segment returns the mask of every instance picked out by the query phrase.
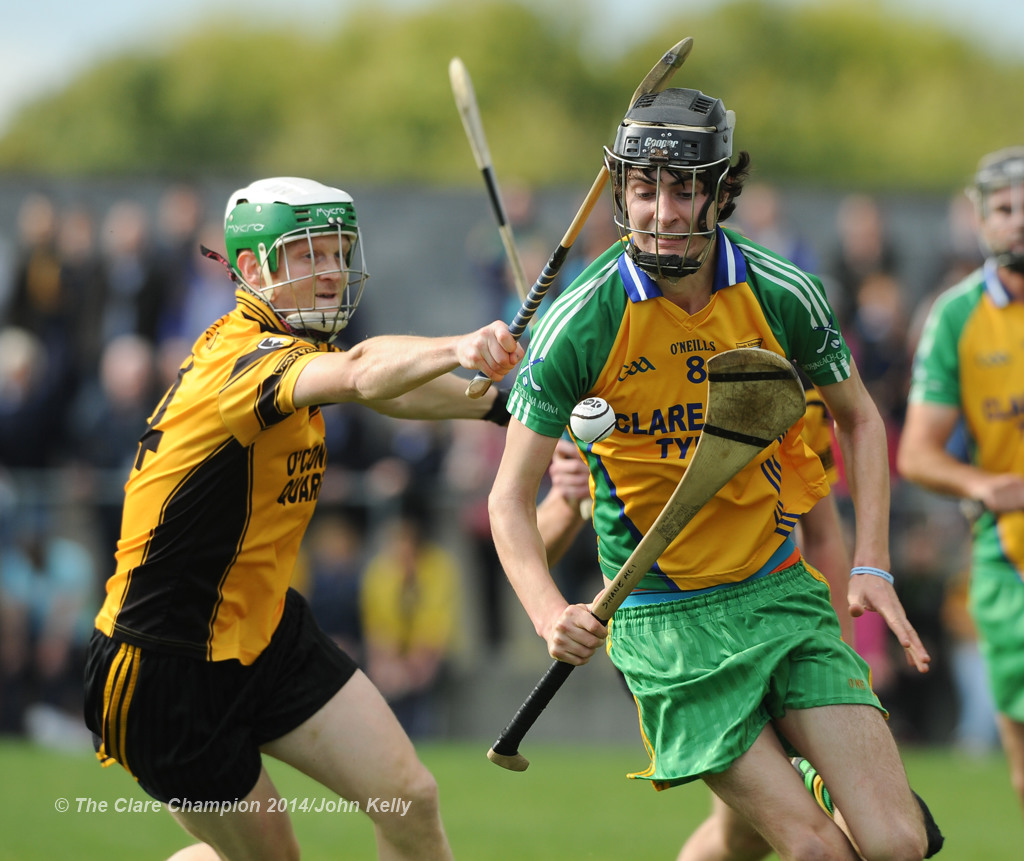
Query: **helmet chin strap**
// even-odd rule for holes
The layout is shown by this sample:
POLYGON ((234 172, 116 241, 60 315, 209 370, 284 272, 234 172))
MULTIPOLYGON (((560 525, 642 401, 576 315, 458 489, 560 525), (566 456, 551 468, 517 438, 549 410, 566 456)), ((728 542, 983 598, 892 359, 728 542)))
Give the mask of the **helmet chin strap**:
POLYGON ((304 310, 287 315, 283 320, 295 333, 319 342, 328 342, 334 339, 348 324, 348 315, 327 315, 324 311, 304 310))
POLYGON ((202 256, 222 264, 225 268, 232 281, 237 284, 241 284, 241 277, 232 265, 223 255, 200 244, 199 248, 202 256))
POLYGON ((1018 274, 1024 275, 1024 253, 1016 252, 1005 252, 995 256, 995 261, 997 266, 1008 269, 1018 274))
POLYGON ((680 278, 699 271, 706 259, 706 255, 701 259, 682 257, 678 255, 660 255, 652 253, 639 251, 632 243, 629 247, 628 252, 638 267, 654 277, 680 278))

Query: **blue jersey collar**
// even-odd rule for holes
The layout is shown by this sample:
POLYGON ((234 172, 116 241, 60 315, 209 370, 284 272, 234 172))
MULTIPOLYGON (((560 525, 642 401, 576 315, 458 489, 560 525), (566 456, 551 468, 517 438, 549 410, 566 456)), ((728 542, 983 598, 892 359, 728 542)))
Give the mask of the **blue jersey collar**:
MULTIPOLYGON (((716 227, 715 274, 712 293, 724 288, 747 280, 745 261, 739 250, 720 227, 716 227)), ((662 292, 652 277, 638 267, 627 253, 623 253, 618 260, 618 269, 628 297, 634 303, 662 296, 662 292)))
POLYGON ((994 259, 990 258, 985 261, 984 268, 984 279, 986 292, 996 307, 1001 308, 1005 307, 1010 304, 1011 298, 1007 290, 998 277, 998 267, 994 259))

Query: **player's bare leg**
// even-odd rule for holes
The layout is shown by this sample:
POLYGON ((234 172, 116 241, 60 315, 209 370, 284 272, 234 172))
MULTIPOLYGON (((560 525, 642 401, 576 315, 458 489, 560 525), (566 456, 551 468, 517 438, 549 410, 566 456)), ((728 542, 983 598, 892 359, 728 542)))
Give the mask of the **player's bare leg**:
POLYGON ((299 861, 299 849, 289 816, 280 812, 280 806, 272 803, 281 798, 264 768, 255 787, 231 813, 224 815, 217 811, 201 813, 195 812, 172 811, 172 816, 193 836, 205 844, 187 847, 174 855, 171 861, 270 861, 299 861))
POLYGON ((316 714, 290 733, 263 746, 264 752, 293 766, 348 800, 357 801, 374 822, 377 836, 379 858, 383 861, 450 861, 452 854, 441 822, 436 782, 416 754, 411 742, 379 692, 361 671, 357 671, 338 693, 316 714), (398 798, 403 809, 385 812, 367 805, 368 799, 391 799, 398 798))
POLYGON ((1024 809, 1024 723, 1012 719, 1001 713, 997 713, 997 722, 1002 745, 1009 763, 1011 782, 1021 804, 1024 809))
POLYGON ((837 861, 855 861, 858 857, 849 840, 832 819, 825 814, 805 787, 800 776, 794 768, 773 729, 769 725, 761 733, 750 748, 723 773, 704 775, 705 783, 738 815, 746 819, 775 850, 782 861, 805 858, 819 858, 837 861))
POLYGON ((828 788, 836 808, 842 811, 846 828, 865 859, 922 859, 928 843, 921 809, 911 790, 894 740, 881 712, 868 705, 838 705, 803 710, 793 709, 777 722, 779 729, 794 746, 813 763, 828 788))
POLYGON ((771 847, 750 823, 712 793, 712 809, 710 814, 690 836, 679 853, 676 861, 759 861, 771 853, 771 847))

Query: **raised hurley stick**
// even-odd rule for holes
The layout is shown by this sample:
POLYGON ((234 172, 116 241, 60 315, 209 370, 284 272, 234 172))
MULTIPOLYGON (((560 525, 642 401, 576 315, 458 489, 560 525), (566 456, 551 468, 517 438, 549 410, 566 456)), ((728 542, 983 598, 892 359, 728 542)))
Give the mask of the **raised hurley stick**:
POLYGON ((527 281, 514 239, 513 233, 500 192, 483 128, 473 86, 468 71, 460 58, 456 57, 449 62, 449 77, 454 98, 477 166, 483 176, 492 210, 497 221, 499 233, 512 271, 514 284, 520 301, 525 301, 528 293, 527 281))
MULTIPOLYGON (((585 199, 557 248, 553 253, 509 326, 509 330, 517 340, 522 336, 565 261, 569 251, 581 231, 594 207, 608 179, 608 169, 603 163, 601 169, 585 199)), ((682 65, 692 48, 693 40, 688 36, 666 52, 643 80, 632 96, 629 107, 641 96, 662 91, 678 68, 682 65)), ((479 372, 471 381, 466 391, 467 397, 480 398, 489 388, 491 380, 485 375, 479 372)))
MULTIPOLYGON (((593 604, 590 612, 605 624, 634 587, 701 508, 736 475, 781 436, 805 413, 804 389, 792 364, 782 356, 759 348, 741 348, 717 354, 708 360, 708 392, 705 424, 690 463, 661 513, 616 575, 593 604)), ((573 669, 573 665, 555 660, 486 754, 492 762, 512 771, 524 771, 530 763, 518 750, 521 740, 573 669)))

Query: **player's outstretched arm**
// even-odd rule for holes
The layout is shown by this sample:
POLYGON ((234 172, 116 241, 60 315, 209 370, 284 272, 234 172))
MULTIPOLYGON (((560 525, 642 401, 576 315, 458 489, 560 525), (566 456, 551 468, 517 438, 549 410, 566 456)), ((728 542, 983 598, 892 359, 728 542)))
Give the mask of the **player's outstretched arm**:
POLYGON ((493 387, 479 399, 467 398, 465 394, 467 380, 456 373, 448 373, 427 382, 395 398, 362 402, 380 414, 396 418, 426 420, 467 419, 488 419, 500 425, 507 425, 509 416, 506 406, 508 392, 503 388, 493 387))
POLYGON ((309 362, 297 379, 293 396, 294 403, 299 407, 331 403, 381 401, 396 398, 459 367, 484 373, 492 380, 500 380, 522 359, 523 349, 509 333, 506 323, 496 322, 466 335, 436 338, 412 336, 380 336, 368 339, 343 352, 325 353, 309 362))

